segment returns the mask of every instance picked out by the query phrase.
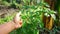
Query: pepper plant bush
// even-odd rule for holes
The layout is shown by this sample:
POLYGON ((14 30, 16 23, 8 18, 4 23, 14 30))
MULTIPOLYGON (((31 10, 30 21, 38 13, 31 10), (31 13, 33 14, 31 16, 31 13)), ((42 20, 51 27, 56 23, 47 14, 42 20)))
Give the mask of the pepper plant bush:
MULTIPOLYGON (((55 12, 54 11, 46 7, 48 5, 41 4, 43 5, 31 5, 23 6, 23 9, 20 10, 21 14, 21 18, 23 21, 23 26, 15 31, 17 31, 17 34, 39 34, 39 29, 37 28, 44 28, 44 25, 42 17, 43 18, 42 16, 45 15, 47 17, 52 16, 53 17, 54 16, 55 17, 54 13, 55 15, 55 12)), ((55 19, 54 17, 53 19, 55 19)))

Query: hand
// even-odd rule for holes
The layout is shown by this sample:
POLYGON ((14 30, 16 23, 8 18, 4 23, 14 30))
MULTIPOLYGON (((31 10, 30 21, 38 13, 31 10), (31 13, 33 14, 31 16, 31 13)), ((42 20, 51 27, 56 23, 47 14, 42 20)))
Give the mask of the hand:
POLYGON ((13 20, 15 24, 15 28, 20 28, 22 25, 22 21, 20 17, 21 13, 20 11, 19 14, 18 12, 14 18, 14 20, 13 20))

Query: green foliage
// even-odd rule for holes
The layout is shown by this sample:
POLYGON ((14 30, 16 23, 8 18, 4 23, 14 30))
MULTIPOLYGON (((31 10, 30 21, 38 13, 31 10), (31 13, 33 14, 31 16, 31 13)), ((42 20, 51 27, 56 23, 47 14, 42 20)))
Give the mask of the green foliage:
POLYGON ((13 20, 14 15, 9 15, 11 16, 7 16, 4 18, 0 18, 0 24, 2 24, 10 21, 13 20))
MULTIPOLYGON (((37 33, 39 30, 37 28, 39 24, 39 28, 44 28, 44 24, 42 19, 43 13, 45 14, 44 15, 50 17, 48 15, 54 14, 56 13, 52 10, 48 8, 38 5, 34 6, 36 5, 27 5, 29 6, 24 6, 24 8, 20 10, 21 14, 21 17, 23 21, 23 25, 22 28, 21 28, 17 30, 17 34, 37 34, 37 33), (46 12, 48 14, 46 15, 45 15, 46 12)), ((39 33, 38 32, 38 34, 39 34, 39 33)))
POLYGON ((58 25, 59 27, 60 25, 59 26, 60 22, 60 15, 59 17, 60 13, 60 0, 56 0, 55 7, 56 12, 57 10, 57 16, 56 14, 57 17, 56 22, 58 25))
MULTIPOLYGON (((38 3, 36 2, 40 0, 3 0, 1 1, 2 3, 2 5, 9 6, 13 7, 13 8, 17 8, 21 9, 24 5, 37 5, 38 3), (15 6, 16 7, 14 7, 14 6, 15 6)), ((39 5, 43 5, 41 4, 48 6, 46 7, 50 7, 46 4, 48 3, 44 3, 43 0, 41 0, 40 1, 39 5)))
POLYGON ((25 3, 23 4, 27 4, 28 1, 29 4, 31 0, 21 0, 25 3))
POLYGON ((10 3, 9 3, 5 1, 4 0, 1 4, 6 6, 10 6, 10 3))

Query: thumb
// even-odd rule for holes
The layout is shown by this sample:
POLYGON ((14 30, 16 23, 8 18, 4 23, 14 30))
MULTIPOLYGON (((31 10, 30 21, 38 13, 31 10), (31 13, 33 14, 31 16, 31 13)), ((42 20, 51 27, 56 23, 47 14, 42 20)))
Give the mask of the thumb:
POLYGON ((21 12, 19 12, 19 14, 18 12, 14 18, 14 20, 16 23, 20 21, 21 17, 20 19, 21 12))

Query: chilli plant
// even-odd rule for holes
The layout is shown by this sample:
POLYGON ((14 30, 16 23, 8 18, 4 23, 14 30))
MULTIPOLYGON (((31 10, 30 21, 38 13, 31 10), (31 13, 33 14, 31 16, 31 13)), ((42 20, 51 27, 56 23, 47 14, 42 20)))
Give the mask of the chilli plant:
POLYGON ((52 10, 48 8, 49 6, 45 4, 47 3, 42 3, 39 5, 33 5, 23 6, 23 9, 20 10, 21 14, 21 18, 23 21, 23 26, 20 28, 16 30, 16 34, 39 34, 39 29, 37 28, 44 28, 44 24, 42 18, 43 14, 44 15, 47 17, 51 16, 54 20, 55 19, 55 15, 53 14, 57 13, 52 10))

